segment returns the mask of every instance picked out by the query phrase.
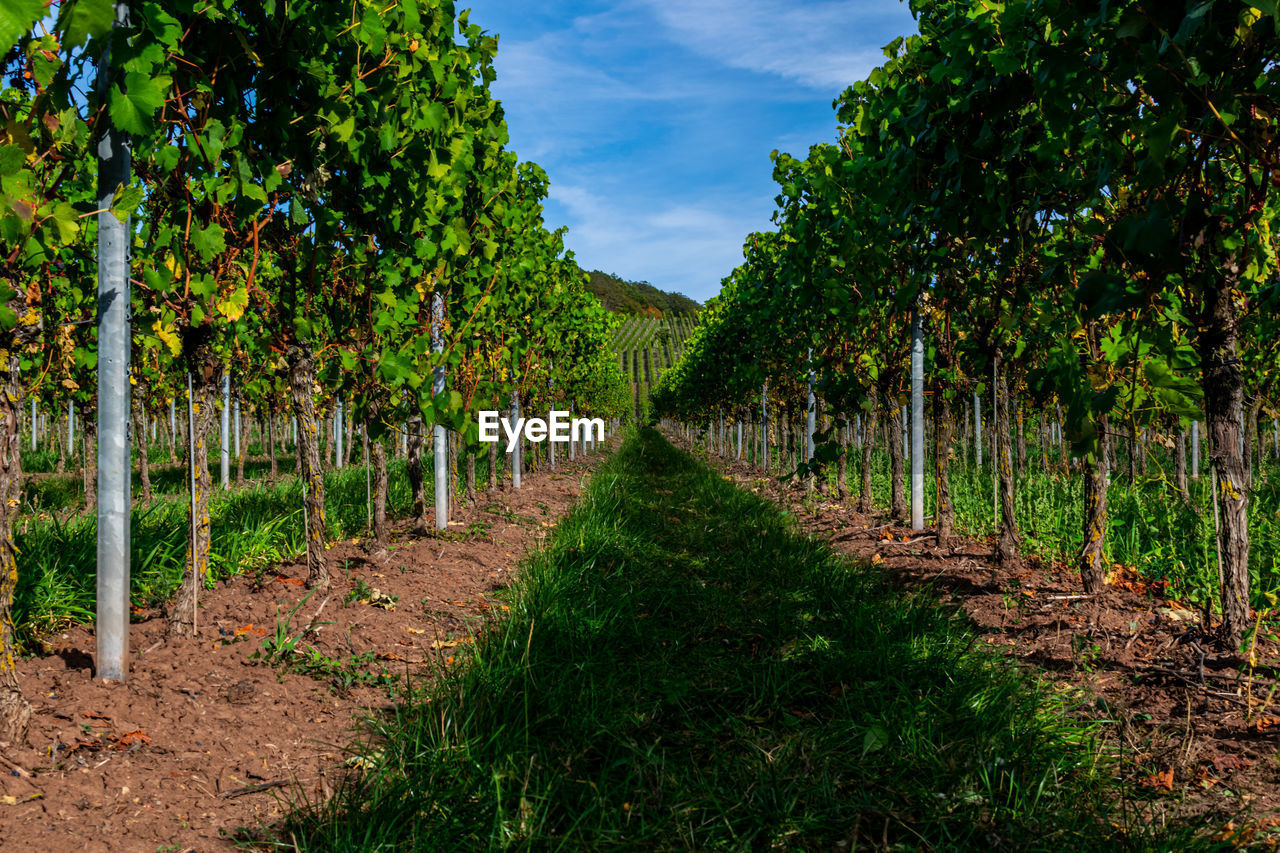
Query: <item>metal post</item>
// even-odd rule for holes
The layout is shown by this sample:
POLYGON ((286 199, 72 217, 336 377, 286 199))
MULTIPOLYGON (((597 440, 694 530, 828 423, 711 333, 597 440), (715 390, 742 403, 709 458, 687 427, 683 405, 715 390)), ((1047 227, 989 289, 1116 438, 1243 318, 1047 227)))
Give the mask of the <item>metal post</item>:
MULTIPOLYGON (((808 388, 806 414, 806 443, 805 447, 806 459, 806 464, 812 464, 815 453, 816 413, 816 397, 815 392, 816 374, 812 367, 812 348, 808 353, 808 359, 811 365, 808 375, 808 388)), ((811 491, 814 486, 815 476, 811 473, 806 478, 806 489, 811 491)))
POLYGON ((918 310, 913 313, 911 354, 911 522, 913 530, 922 530, 924 526, 924 473, 923 468, 924 446, 924 408, 923 395, 924 373, 924 346, 921 314, 918 310))
POLYGON ((1000 449, 1000 431, 998 421, 998 362, 993 358, 992 372, 993 380, 992 387, 993 409, 991 427, 993 478, 993 529, 998 534, 1001 528, 999 506, 1000 480, 1000 469, 1004 462, 1000 449))
POLYGON ((899 408, 900 416, 900 423, 902 447, 903 459, 909 461, 910 453, 908 426, 908 407, 903 406, 899 408))
MULTIPOLYGON (((449 510, 448 504, 449 488, 448 447, 445 427, 440 423, 438 414, 433 429, 434 459, 433 478, 434 482, 436 527, 440 530, 447 529, 449 510)), ((432 294, 432 313, 431 344, 433 353, 442 354, 444 347, 443 329, 444 319, 444 305, 443 294, 437 292, 432 294)), ((433 368, 432 393, 438 398, 445 392, 446 372, 442 363, 433 368)), ((519 482, 517 477, 516 486, 519 482)))
POLYGON ((234 455, 238 461, 241 454, 241 419, 240 402, 238 399, 233 402, 234 424, 234 455))
POLYGON ((973 393, 973 412, 975 435, 974 443, 975 445, 975 459, 977 468, 981 469, 983 463, 982 414, 982 409, 978 392, 976 389, 973 393))
POLYGON ((229 488, 230 434, 230 372, 228 368, 223 376, 220 442, 220 467, 221 485, 224 490, 229 488))
POLYGON ((345 423, 343 413, 343 402, 339 400, 335 402, 335 409, 333 417, 334 445, 334 469, 342 468, 344 433, 344 427, 345 423))
POLYGON ((34 451, 37 449, 37 425, 38 425, 36 400, 33 398, 31 402, 31 450, 34 451))
POLYGON ((67 456, 72 456, 74 452, 74 433, 75 413, 74 398, 68 402, 67 451, 67 456))
POLYGON ((192 617, 193 633, 197 624, 198 612, 198 596, 205 579, 197 575, 198 562, 195 547, 195 543, 198 537, 197 488, 194 431, 194 401, 192 379, 190 372, 187 373, 188 397, 188 457, 189 467, 191 534, 191 546, 189 550, 191 559, 191 570, 195 583, 196 593, 193 597, 192 603, 193 607, 192 617))
MULTIPOLYGON (((97 502, 96 675, 101 679, 123 681, 128 667, 130 564, 130 516, 131 492, 130 441, 130 367, 131 349, 129 269, 130 223, 117 218, 111 207, 118 189, 130 183, 131 154, 129 137, 107 119, 105 131, 98 141, 98 393, 99 421, 97 502)), ((109 55, 104 55, 99 66, 97 85, 104 95, 111 82, 109 55)), ((128 25, 128 5, 117 1, 113 29, 119 31, 128 25)))
POLYGON ((1191 438, 1192 445, 1191 452, 1191 477, 1194 479, 1199 479, 1200 465, 1200 424, 1198 420, 1192 423, 1191 438))
POLYGON ((763 468, 767 471, 769 467, 769 426, 767 410, 767 379, 762 385, 762 426, 763 468))

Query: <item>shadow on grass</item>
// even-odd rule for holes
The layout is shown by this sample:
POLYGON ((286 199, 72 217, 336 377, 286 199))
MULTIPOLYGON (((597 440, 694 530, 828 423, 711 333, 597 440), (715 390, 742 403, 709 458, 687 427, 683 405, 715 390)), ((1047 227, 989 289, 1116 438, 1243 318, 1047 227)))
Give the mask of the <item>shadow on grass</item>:
POLYGON ((1206 849, 1205 840, 1171 828, 1158 839, 1112 783, 1093 730, 1065 718, 1060 704, 975 645, 973 637, 956 617, 891 589, 877 575, 800 536, 784 512, 724 480, 650 431, 642 431, 597 473, 584 499, 508 592, 511 614, 479 637, 471 655, 388 716, 370 721, 348 764, 359 768, 329 803, 299 804, 274 838, 309 850, 651 849, 729 850, 970 849, 989 850, 1206 849))

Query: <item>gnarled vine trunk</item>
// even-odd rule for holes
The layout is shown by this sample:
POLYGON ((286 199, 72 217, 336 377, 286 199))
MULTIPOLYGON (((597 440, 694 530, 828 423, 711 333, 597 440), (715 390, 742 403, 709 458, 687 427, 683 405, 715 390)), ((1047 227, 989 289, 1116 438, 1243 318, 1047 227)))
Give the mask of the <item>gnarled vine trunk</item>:
POLYGON ((1109 419, 1104 415, 1097 421, 1098 443, 1091 462, 1084 471, 1083 485, 1085 509, 1083 531, 1083 545, 1078 561, 1085 593, 1094 594, 1101 592, 1105 583, 1106 569, 1104 554, 1107 526, 1109 455, 1109 419))
MULTIPOLYGON (((16 638, 12 615, 12 604, 18 581, 18 569, 13 538, 13 522, 18 513, 21 491, 20 436, 23 390, 18 374, 19 362, 12 339, 6 348, 12 355, 0 362, 0 380, 4 393, 0 395, 0 742, 10 745, 24 743, 33 709, 22 694, 16 675, 16 638)), ((4 336, 13 339, 13 332, 4 336)))
POLYGON ((1011 435, 1009 385, 1007 379, 1007 370, 1003 369, 1002 356, 997 349, 996 358, 997 381, 996 386, 998 416, 993 427, 995 431, 996 469, 1000 482, 1000 515, 1001 525, 997 542, 996 555, 999 564, 1007 566, 1017 566, 1020 560, 1019 551, 1021 539, 1015 512, 1015 493, 1016 483, 1011 435))
POLYGON ((325 543, 325 489, 319 442, 319 428, 316 416, 313 394, 315 379, 315 361, 310 349, 303 345, 294 345, 289 348, 287 356, 290 372, 290 394, 298 426, 298 473, 303 483, 306 512, 306 531, 308 575, 307 587, 315 589, 327 587, 330 581, 325 543))
POLYGON ((1243 398, 1243 375, 1238 353, 1238 321, 1234 284, 1239 272, 1233 268, 1228 275, 1205 290, 1206 308, 1197 342, 1201 361, 1207 428, 1212 443, 1211 458, 1217 476, 1211 486, 1216 490, 1221 512, 1218 540, 1222 563, 1222 601, 1225 639, 1232 648, 1238 647, 1250 625, 1250 602, 1248 504, 1248 474, 1241 446, 1241 429, 1243 398))
POLYGON ((499 487, 500 480, 498 472, 498 461, 497 442, 488 442, 488 476, 487 491, 491 493, 497 491, 499 487))
POLYGON ((948 547, 954 534, 955 511, 950 489, 950 457, 953 429, 951 401, 941 388, 935 388, 934 395, 936 505, 936 533, 939 547, 948 547))
POLYGON ((86 411, 82 420, 82 432, 83 436, 82 449, 83 457, 82 474, 84 493, 84 509, 87 515, 96 512, 97 496, 97 458, 96 435, 96 418, 86 411))
POLYGON ((372 441, 372 457, 373 527, 374 541, 379 548, 386 548, 390 542, 387 522, 388 477, 385 447, 382 440, 372 441))
POLYGON ((476 493, 476 449, 473 444, 469 444, 466 448, 465 477, 466 498, 469 504, 474 506, 477 500, 476 493))
POLYGON ((192 366, 193 385, 190 417, 194 423, 194 452, 187 452, 188 479, 194 478, 194 495, 189 495, 187 529, 188 545, 183 579, 167 618, 169 636, 193 636, 197 626, 198 591, 208 577, 211 534, 209 500, 212 489, 212 477, 208 462, 208 439, 213 432, 218 418, 217 404, 220 394, 222 367, 218 362, 200 356, 192 366))
POLYGON ((847 482, 848 470, 848 440, 847 415, 841 414, 836 417, 839 443, 839 453, 837 471, 837 497, 841 502, 848 498, 848 486, 847 482))
POLYGON ((412 494, 412 506, 411 513, 413 524, 413 532, 417 535, 430 535, 431 529, 427 520, 427 503, 425 495, 422 457, 423 435, 424 431, 422 417, 415 415, 409 419, 406 427, 408 436, 407 449, 407 472, 412 494))
POLYGON ((903 454, 901 427, 901 407, 895 406, 889 410, 888 427, 888 446, 891 464, 891 514, 896 519, 905 521, 909 516, 905 493, 905 462, 903 454))
POLYGON ((872 474, 871 470, 872 452, 877 425, 877 407, 873 404, 868 408, 862 436, 861 458, 860 473, 861 477, 858 509, 860 513, 867 514, 872 511, 872 474))

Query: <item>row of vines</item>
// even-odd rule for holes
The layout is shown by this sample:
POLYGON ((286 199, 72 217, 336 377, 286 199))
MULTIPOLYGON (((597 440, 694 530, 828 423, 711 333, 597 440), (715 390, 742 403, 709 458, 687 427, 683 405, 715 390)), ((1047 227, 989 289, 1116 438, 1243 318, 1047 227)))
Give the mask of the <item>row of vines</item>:
POLYGON ((915 427, 929 426, 936 533, 944 543, 955 534, 954 460, 982 462, 983 424, 994 442, 985 501, 997 516, 996 559, 1016 563, 1027 550, 1019 520, 1019 453, 1024 427, 1063 455, 1062 476, 1076 483, 1072 509, 1080 523, 1075 561, 1087 594, 1101 592, 1107 573, 1109 492, 1115 492, 1118 458, 1128 458, 1130 482, 1157 456, 1169 504, 1189 500, 1186 456, 1204 446, 1209 488, 1201 511, 1214 535, 1220 638, 1235 648, 1257 624, 1252 611, 1277 584, 1251 564, 1250 503, 1262 479, 1252 463, 1274 440, 1280 349, 1276 228, 1280 197, 1280 6, 1271 0, 1118 0, 944 0, 911 3, 920 33, 887 46, 886 62, 836 100, 840 129, 835 143, 814 145, 805 158, 774 154, 774 175, 779 187, 776 231, 749 235, 744 261, 704 311, 681 360, 653 393, 657 413, 686 424, 750 423, 767 443, 808 414, 809 447, 795 457, 803 474, 845 461, 858 448, 864 505, 871 489, 873 442, 889 452, 893 511, 904 519, 905 451, 895 428, 909 399, 913 342, 923 369, 915 427))
POLYGON ((547 175, 511 152, 501 104, 491 96, 497 40, 447 0, 236 2, 232 0, 61 0, 12 0, 0 12, 0 384, 0 556, 0 742, 20 737, 30 712, 15 679, 11 600, 24 561, 12 544, 22 482, 19 435, 24 415, 74 411, 91 466, 94 435, 122 427, 98 390, 98 324, 119 299, 98 288, 106 223, 125 223, 131 344, 128 361, 134 448, 146 460, 147 423, 168 423, 171 448, 177 420, 189 421, 190 512, 186 574, 168 616, 171 635, 195 631, 197 589, 209 581, 211 441, 224 393, 272 430, 291 424, 306 510, 308 585, 328 585, 320 434, 325 416, 359 426, 371 446, 373 540, 386 543, 387 442, 404 443, 416 512, 423 513, 422 443, 432 431, 443 449, 446 431, 468 459, 480 452, 474 415, 477 410, 570 408, 586 416, 613 417, 629 409, 630 391, 609 348, 614 324, 588 290, 559 233, 542 224, 547 175))

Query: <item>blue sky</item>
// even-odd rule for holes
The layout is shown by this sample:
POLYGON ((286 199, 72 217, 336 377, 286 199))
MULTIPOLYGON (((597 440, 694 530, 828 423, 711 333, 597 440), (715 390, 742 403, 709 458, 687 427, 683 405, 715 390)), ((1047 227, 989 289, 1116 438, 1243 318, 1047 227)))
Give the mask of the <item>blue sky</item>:
POLYGON ((503 101, 515 152, 547 169, 552 185, 545 216, 549 227, 569 226, 567 244, 585 269, 597 268, 705 301, 719 290, 720 282, 739 262, 746 233, 769 228, 775 193, 768 154, 775 148, 803 156, 811 144, 834 139, 833 99, 850 83, 863 77, 883 59, 880 47, 916 29, 905 3, 888 0, 459 0, 459 8, 472 8, 472 22, 500 35, 495 95, 503 101))

